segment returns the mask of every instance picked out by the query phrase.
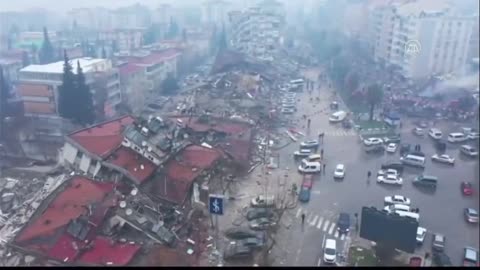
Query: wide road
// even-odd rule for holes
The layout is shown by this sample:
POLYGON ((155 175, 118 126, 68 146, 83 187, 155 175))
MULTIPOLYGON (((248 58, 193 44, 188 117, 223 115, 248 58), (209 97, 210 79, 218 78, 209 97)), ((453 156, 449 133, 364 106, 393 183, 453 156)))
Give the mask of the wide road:
MULTIPOLYGON (((326 164, 326 173, 318 175, 312 190, 310 203, 300 204, 285 217, 292 225, 284 231, 280 232, 278 238, 280 248, 275 251, 275 265, 313 266, 318 264, 323 252, 322 246, 325 238, 337 239, 337 249, 347 247, 349 238, 355 237, 353 213, 360 213, 363 206, 383 207, 384 196, 399 194, 410 198, 414 207, 420 208, 420 225, 428 229, 424 245, 418 253, 423 253, 431 247, 432 233, 440 233, 446 236, 446 251, 456 266, 462 263, 462 253, 465 246, 479 247, 479 232, 478 225, 467 224, 463 216, 463 208, 468 207, 478 209, 479 202, 478 159, 469 159, 459 154, 458 145, 449 145, 446 153, 456 158, 455 166, 432 163, 428 158, 425 170, 406 168, 403 175, 404 183, 401 187, 377 184, 375 175, 381 164, 387 161, 398 161, 400 156, 398 152, 393 154, 365 154, 358 135, 351 131, 346 131, 340 126, 331 125, 328 121, 329 110, 328 106, 332 99, 332 94, 322 86, 320 91, 316 90, 310 95, 306 90, 298 97, 298 112, 292 117, 297 120, 298 129, 307 134, 307 139, 316 139, 319 132, 325 132, 324 144, 319 147, 324 149, 326 164), (425 193, 412 185, 412 179, 422 172, 439 177, 438 187, 434 193, 425 193), (351 232, 346 236, 341 236, 336 233, 336 221, 340 212, 350 213, 352 222, 351 232), (475 195, 469 198, 461 196, 460 181, 470 181, 474 183, 475 195), (333 180, 333 171, 335 166, 341 162, 346 168, 346 176, 344 180, 333 180), (303 114, 311 115, 311 129, 306 129, 306 121, 301 118, 303 114), (302 212, 306 214, 306 223, 302 226, 300 216, 302 212), (367 181, 367 170, 372 170, 373 175, 370 181, 367 181), (312 102, 309 98, 320 96, 320 102, 312 102)), ((420 138, 413 135, 410 131, 412 127, 408 120, 404 120, 401 142, 422 145, 422 151, 429 157, 435 153, 432 141, 428 137, 420 138)), ((299 165, 293 161, 292 153, 300 148, 298 140, 281 151, 282 165, 294 168, 299 165)), ((441 129, 445 133, 460 128, 447 125, 441 129)))

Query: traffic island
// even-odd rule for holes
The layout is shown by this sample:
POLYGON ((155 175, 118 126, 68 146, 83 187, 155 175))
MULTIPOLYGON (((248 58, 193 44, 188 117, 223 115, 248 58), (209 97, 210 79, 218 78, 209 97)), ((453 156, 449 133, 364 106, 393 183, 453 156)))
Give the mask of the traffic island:
POLYGON ((348 257, 348 265, 351 266, 377 266, 377 259, 375 253, 376 252, 372 249, 368 249, 361 247, 356 246, 352 246, 349 250, 348 257))

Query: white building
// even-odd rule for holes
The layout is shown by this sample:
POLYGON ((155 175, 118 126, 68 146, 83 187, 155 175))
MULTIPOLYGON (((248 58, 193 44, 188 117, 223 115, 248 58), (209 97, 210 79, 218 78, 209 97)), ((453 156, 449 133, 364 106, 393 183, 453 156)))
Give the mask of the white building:
POLYGON ((377 8, 373 12, 369 26, 371 35, 370 41, 375 61, 399 67, 402 74, 407 78, 418 79, 427 77, 436 74, 462 74, 464 70, 475 18, 457 15, 449 4, 445 2, 420 1, 406 1, 402 3, 397 3, 377 8))
POLYGON ((226 1, 220 0, 209 0, 202 4, 202 23, 207 24, 215 24, 219 26, 227 22, 227 12, 228 14, 230 4, 226 1))
POLYGON ((229 39, 233 48, 250 56, 263 60, 271 61, 277 53, 283 42, 283 31, 285 24, 285 12, 281 3, 274 1, 265 1, 256 7, 247 10, 243 12, 231 12, 229 20, 230 24, 229 39))

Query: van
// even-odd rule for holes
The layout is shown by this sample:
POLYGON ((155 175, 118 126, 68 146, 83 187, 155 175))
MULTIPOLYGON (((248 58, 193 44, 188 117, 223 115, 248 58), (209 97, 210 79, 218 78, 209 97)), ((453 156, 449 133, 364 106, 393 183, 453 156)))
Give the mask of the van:
POLYGON ((432 127, 429 131, 428 135, 433 139, 437 140, 442 138, 442 133, 439 129, 433 128, 432 127))
POLYGON ((434 176, 425 175, 421 175, 417 177, 411 182, 415 185, 420 186, 422 186, 436 188, 437 182, 438 182, 438 178, 434 176))
POLYGON ((334 113, 330 116, 329 121, 332 122, 340 122, 344 120, 346 118, 347 114, 345 111, 338 111, 334 113))
POLYGON ((469 145, 463 145, 460 147, 460 151, 461 153, 470 157, 477 157, 478 155, 478 151, 473 147, 469 145))
POLYGON ((409 217, 414 219, 418 222, 420 215, 417 213, 406 211, 396 210, 394 213, 402 217, 409 217))
POLYGON ((385 207, 384 210, 388 212, 389 213, 394 212, 398 210, 399 211, 403 211, 410 212, 410 207, 407 205, 397 204, 393 204, 395 205, 390 205, 385 207))
POLYGON ((452 143, 459 142, 463 142, 467 140, 468 139, 466 135, 462 133, 450 133, 447 138, 448 142, 452 143))
POLYGON ((400 162, 401 160, 402 164, 407 165, 413 166, 424 167, 425 165, 425 158, 420 156, 410 154, 400 158, 400 162))
POLYGON ((304 160, 302 160, 302 161, 298 168, 298 171, 302 173, 319 173, 321 170, 321 164, 318 162, 311 162, 304 160))
POLYGON ((330 264, 335 264, 336 262, 337 253, 336 246, 336 240, 334 239, 326 239, 325 243, 323 260, 324 260, 325 263, 330 264))

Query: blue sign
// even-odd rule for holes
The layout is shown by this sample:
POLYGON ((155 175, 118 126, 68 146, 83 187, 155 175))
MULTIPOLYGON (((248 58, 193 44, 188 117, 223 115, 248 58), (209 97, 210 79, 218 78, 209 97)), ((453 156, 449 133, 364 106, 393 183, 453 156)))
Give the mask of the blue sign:
POLYGON ((212 214, 219 215, 223 215, 224 207, 224 196, 222 195, 210 195, 209 198, 209 212, 212 214))

